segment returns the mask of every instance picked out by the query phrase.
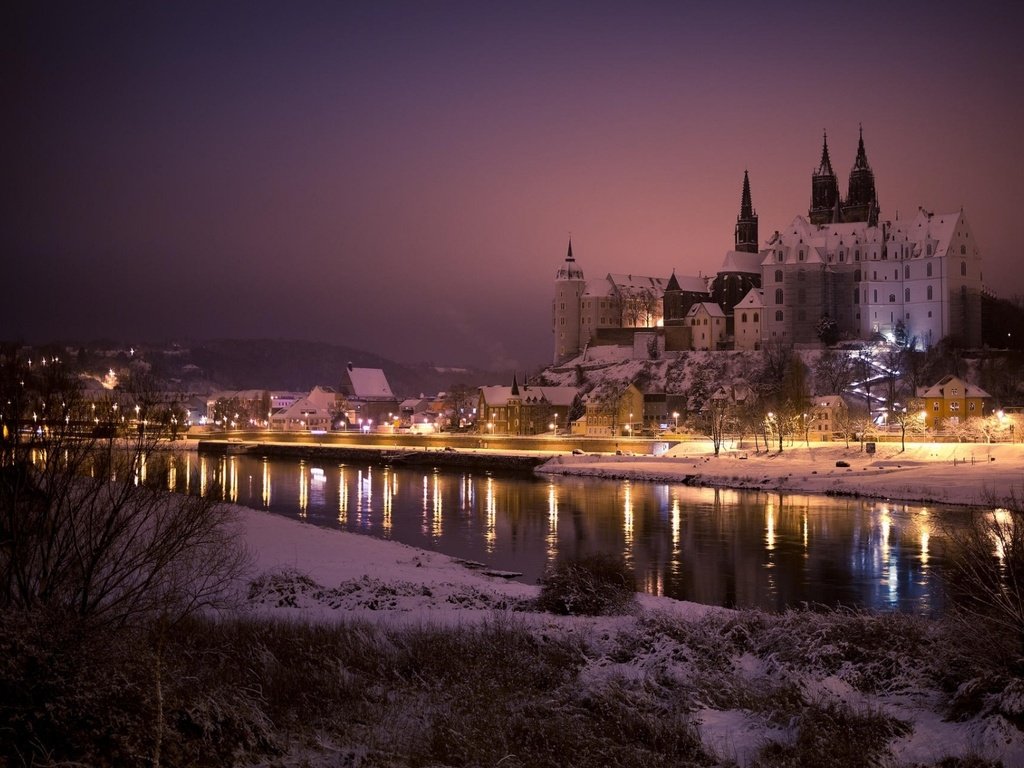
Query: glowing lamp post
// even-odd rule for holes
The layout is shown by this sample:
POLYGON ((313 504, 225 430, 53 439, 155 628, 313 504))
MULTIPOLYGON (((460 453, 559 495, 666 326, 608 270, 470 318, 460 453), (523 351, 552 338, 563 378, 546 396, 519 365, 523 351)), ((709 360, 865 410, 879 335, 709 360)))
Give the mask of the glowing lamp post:
POLYGON ((678 431, 678 420, 680 415, 678 411, 676 411, 672 413, 674 420, 674 427, 675 431, 678 431))

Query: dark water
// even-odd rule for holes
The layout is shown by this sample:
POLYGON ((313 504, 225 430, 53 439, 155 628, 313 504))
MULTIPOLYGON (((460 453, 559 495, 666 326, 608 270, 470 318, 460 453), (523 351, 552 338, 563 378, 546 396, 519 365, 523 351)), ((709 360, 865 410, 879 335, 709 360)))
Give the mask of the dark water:
POLYGON ((632 565, 644 591, 713 605, 778 609, 807 603, 867 607, 929 614, 941 611, 941 568, 943 561, 943 528, 963 512, 947 508, 804 495, 693 488, 681 485, 557 477, 541 478, 371 466, 182 454, 166 480, 174 490, 205 493, 314 524, 384 538, 480 562, 497 569, 521 572, 523 581, 534 582, 557 558, 595 552, 621 553, 632 565))

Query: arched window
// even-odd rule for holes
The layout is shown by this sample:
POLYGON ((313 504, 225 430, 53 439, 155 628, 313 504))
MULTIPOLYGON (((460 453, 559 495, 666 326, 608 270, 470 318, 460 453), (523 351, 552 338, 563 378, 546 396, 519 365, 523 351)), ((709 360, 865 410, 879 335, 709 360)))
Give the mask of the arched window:
POLYGON ((741 322, 746 323, 748 320, 747 313, 743 312, 741 315, 741 322))
POLYGON ((755 312, 752 319, 754 323, 758 323, 759 321, 759 313, 755 312))
POLYGON ((783 304, 783 289, 777 288, 775 292, 775 304, 783 304))
POLYGON ((889 297, 889 302, 891 303, 895 303, 896 299, 896 298, 895 294, 890 294, 889 297))
POLYGON ((933 274, 933 265, 930 261, 926 266, 926 273, 927 277, 931 277, 933 274))
POLYGON ((855 249, 854 260, 856 261, 860 261, 860 252, 858 248, 856 251, 855 249))
POLYGON ((783 280, 783 274, 782 270, 776 270, 774 280, 775 278, 775 282, 782 282, 783 280))
POLYGON ((904 278, 909 280, 910 276, 910 269, 909 265, 905 265, 904 274, 904 278))
POLYGON ((967 269, 966 262, 962 261, 960 267, 961 265, 961 276, 966 276, 967 274, 967 269))
POLYGON ((904 301, 909 302, 910 300, 910 288, 905 288, 905 294, 904 301))
POLYGON ((781 322, 783 321, 783 311, 781 310, 777 310, 775 314, 775 317, 776 321, 781 322))
POLYGON ((962 244, 960 248, 961 255, 966 255, 967 251, 966 250, 966 246, 962 244))
POLYGON ((777 260, 778 262, 782 262, 784 260, 784 256, 782 251, 780 249, 777 254, 777 260))
POLYGON ((928 285, 926 291, 927 299, 932 301, 933 297, 933 289, 931 285, 928 285))

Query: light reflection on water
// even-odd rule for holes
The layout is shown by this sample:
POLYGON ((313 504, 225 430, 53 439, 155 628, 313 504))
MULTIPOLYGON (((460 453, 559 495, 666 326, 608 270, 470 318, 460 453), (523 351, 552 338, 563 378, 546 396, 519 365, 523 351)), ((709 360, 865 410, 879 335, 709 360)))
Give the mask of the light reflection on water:
POLYGON ((220 457, 182 453, 161 481, 182 491, 191 490, 325 526, 391 539, 487 564, 495 569, 523 572, 523 580, 532 583, 558 558, 597 552, 620 553, 634 566, 639 586, 646 591, 708 604, 775 609, 806 604, 861 606, 926 613, 940 610, 939 573, 943 559, 941 527, 957 510, 854 499, 689 487, 675 484, 475 474, 465 472, 318 463, 237 456, 220 457))

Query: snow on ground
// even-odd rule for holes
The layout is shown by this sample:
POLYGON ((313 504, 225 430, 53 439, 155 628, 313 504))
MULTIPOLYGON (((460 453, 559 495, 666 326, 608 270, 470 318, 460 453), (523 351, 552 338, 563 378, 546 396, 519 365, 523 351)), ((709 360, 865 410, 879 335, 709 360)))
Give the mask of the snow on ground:
POLYGON ((756 452, 750 438, 739 449, 731 439, 716 458, 710 440, 681 443, 662 456, 567 455, 556 457, 541 467, 539 472, 731 487, 862 496, 913 501, 983 506, 993 499, 1004 500, 1013 495, 1024 499, 1024 444, 928 443, 910 444, 902 451, 899 443, 878 443, 875 455, 865 453, 857 443, 802 443, 786 444, 780 454, 775 446, 768 452, 756 452), (836 467, 836 461, 846 461, 850 467, 836 467))
MULTIPOLYGON (((638 686, 660 679, 698 680, 706 661, 695 651, 663 637, 635 644, 637 650, 624 657, 621 648, 646 630, 654 619, 697 626, 710 617, 733 615, 724 609, 640 594, 634 614, 616 617, 560 617, 530 611, 538 587, 491 575, 481 566, 394 542, 322 528, 261 511, 238 508, 258 576, 249 590, 248 607, 258 615, 305 620, 370 620, 391 625, 457 625, 508 616, 540 633, 558 633, 583 638, 590 650, 579 684, 597 686, 615 680, 638 686)), ((862 452, 857 444, 787 445, 782 453, 760 453, 732 445, 716 458, 709 442, 679 444, 666 456, 563 455, 553 458, 542 471, 793 491, 846 493, 961 504, 982 504, 990 497, 1024 496, 1024 445, 916 444, 901 452, 899 445, 880 443, 874 456, 862 452), (851 467, 835 467, 836 461, 847 461, 851 467)), ((897 765, 931 764, 949 755, 979 754, 1001 759, 1007 765, 1024 765, 1024 733, 999 715, 977 716, 961 723, 943 719, 948 697, 939 691, 910 684, 892 692, 867 693, 853 689, 847 678, 812 667, 786 670, 811 702, 837 701, 863 712, 883 712, 913 725, 911 731, 889 743, 897 765)), ((748 765, 767 741, 792 739, 791 731, 761 714, 740 707, 704 705, 692 713, 702 740, 722 760, 748 765)), ((726 677, 732 685, 762 687, 780 674, 766 659, 736 652, 726 677)))

